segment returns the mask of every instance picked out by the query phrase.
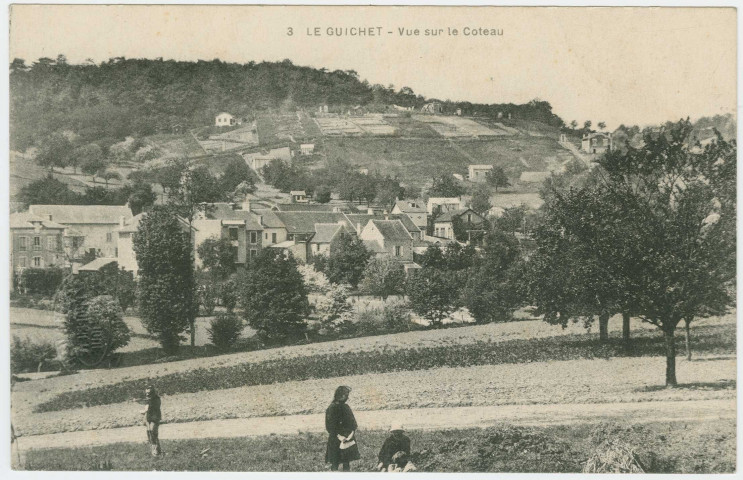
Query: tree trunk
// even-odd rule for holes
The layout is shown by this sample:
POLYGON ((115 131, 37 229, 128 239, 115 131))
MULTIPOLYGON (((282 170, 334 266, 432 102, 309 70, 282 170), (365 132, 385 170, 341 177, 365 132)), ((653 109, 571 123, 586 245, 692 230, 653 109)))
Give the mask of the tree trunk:
POLYGON ((602 313, 599 317, 599 331, 600 343, 604 343, 608 342, 609 338, 608 331, 609 314, 602 313))
POLYGON ((622 313, 623 321, 623 341, 627 344, 629 343, 630 339, 630 315, 627 311, 622 313))
POLYGON ((664 328, 664 336, 666 351, 666 386, 674 387, 677 385, 676 372, 676 353, 674 332, 675 328, 664 328))
POLYGON ((191 319, 190 337, 190 341, 191 347, 195 347, 195 319, 191 319))
POLYGON ((690 343, 690 328, 691 318, 685 318, 685 339, 686 357, 689 362, 692 358, 690 343))

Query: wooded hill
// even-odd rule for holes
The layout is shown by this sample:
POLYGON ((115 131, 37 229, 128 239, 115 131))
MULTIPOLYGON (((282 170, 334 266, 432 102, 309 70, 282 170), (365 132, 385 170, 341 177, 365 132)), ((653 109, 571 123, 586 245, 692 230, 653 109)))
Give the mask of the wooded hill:
MULTIPOLYGON (((10 67, 10 149, 22 151, 54 132, 71 130, 87 142, 120 140, 127 136, 142 136, 213 124, 214 115, 222 111, 250 118, 260 111, 273 110, 315 109, 326 104, 339 108, 361 105, 372 111, 383 111, 393 105, 419 108, 430 100, 415 94, 408 86, 397 90, 392 86, 374 85, 360 79, 355 71, 317 69, 293 65, 290 61, 237 64, 216 60, 191 62, 164 60, 114 58, 102 63, 71 64, 62 54, 55 59, 41 58, 29 65, 22 59, 14 59, 10 67)), ((558 127, 565 124, 552 110, 549 102, 534 100, 525 105, 477 103, 442 101, 445 111, 453 112, 460 107, 469 115, 496 116, 499 112, 517 119, 536 121, 558 127)))

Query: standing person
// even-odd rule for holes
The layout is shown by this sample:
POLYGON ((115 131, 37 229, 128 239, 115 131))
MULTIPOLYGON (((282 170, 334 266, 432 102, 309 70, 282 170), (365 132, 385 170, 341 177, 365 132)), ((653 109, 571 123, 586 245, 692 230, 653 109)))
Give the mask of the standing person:
POLYGON ((337 471, 341 463, 344 471, 350 471, 350 461, 359 460, 360 456, 355 435, 357 424, 352 411, 347 403, 351 389, 346 386, 341 386, 336 389, 332 403, 326 410, 325 423, 329 435, 326 452, 325 461, 331 464, 331 470, 337 471))
POLYGON ((393 464, 393 456, 399 452, 405 452, 405 454, 410 455, 410 439, 404 433, 404 429, 402 425, 398 423, 391 424, 390 431, 391 435, 385 440, 378 455, 379 464, 377 465, 377 469, 383 471, 387 471, 389 465, 393 464))
POLYGON ((148 405, 141 411, 145 416, 145 424, 147 428, 147 434, 152 456, 156 457, 162 454, 159 439, 159 425, 162 419, 161 410, 161 400, 154 387, 150 384, 145 391, 145 398, 148 405))

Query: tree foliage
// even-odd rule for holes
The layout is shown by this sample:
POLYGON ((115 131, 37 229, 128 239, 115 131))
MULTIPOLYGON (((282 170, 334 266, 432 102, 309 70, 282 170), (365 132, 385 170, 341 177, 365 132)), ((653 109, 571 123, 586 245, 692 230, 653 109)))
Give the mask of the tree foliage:
POLYGON ((177 352, 182 334, 192 325, 198 308, 193 265, 193 259, 190 236, 187 228, 167 209, 155 208, 141 220, 139 229, 134 235, 134 248, 139 268, 138 290, 139 310, 142 321, 149 332, 157 336, 163 348, 169 353, 177 352))
POLYGON ((238 275, 239 303, 243 310, 244 317, 250 326, 255 329, 260 336, 267 340, 278 341, 296 339, 304 333, 306 328, 306 318, 309 312, 309 306, 306 289, 295 259, 275 249, 265 249, 252 259, 248 268, 240 271, 238 275))
POLYGON ((452 198, 462 196, 465 192, 464 188, 451 174, 443 174, 437 177, 434 177, 432 186, 428 192, 428 197, 441 197, 452 198))
POLYGON ((386 257, 369 259, 363 274, 359 288, 364 294, 381 297, 384 301, 391 295, 403 293, 405 281, 405 272, 401 263, 393 258, 386 257))
POLYGON ((486 180, 488 184, 495 188, 497 193, 498 188, 506 188, 511 186, 509 179, 503 168, 499 166, 495 166, 486 173, 486 180))
POLYGON ((338 241, 337 245, 333 246, 331 253, 325 268, 325 273, 330 281, 337 284, 349 284, 353 289, 357 287, 362 277, 371 253, 367 250, 362 241, 355 237, 343 235, 338 241))

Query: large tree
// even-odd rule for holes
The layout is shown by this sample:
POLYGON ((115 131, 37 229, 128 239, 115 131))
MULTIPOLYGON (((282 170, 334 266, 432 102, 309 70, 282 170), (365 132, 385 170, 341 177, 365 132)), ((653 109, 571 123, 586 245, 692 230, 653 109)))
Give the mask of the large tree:
POLYGON ((309 305, 305 285, 294 258, 276 249, 264 249, 258 256, 251 260, 249 267, 238 274, 239 303, 243 310, 243 314, 249 325, 257 330, 258 334, 266 340, 277 341, 299 338, 306 331, 306 319, 309 312, 309 305))
POLYGON ((441 197, 452 198, 462 196, 465 192, 465 188, 450 174, 443 174, 434 178, 432 186, 428 192, 429 197, 441 197))
POLYGON ((501 166, 495 166, 486 173, 486 180, 488 184, 492 186, 498 191, 498 188, 506 188, 512 185, 511 184, 505 171, 501 166))
POLYGON ((406 284, 406 291, 410 304, 411 309, 417 314, 430 321, 432 326, 436 327, 441 326, 443 321, 455 310, 458 299, 458 291, 452 278, 444 271, 438 269, 425 267, 411 273, 406 284))
POLYGON ((170 354, 177 352, 182 335, 193 325, 198 309, 190 233, 184 223, 175 216, 171 210, 163 208, 155 208, 145 216, 140 222, 138 231, 134 234, 134 249, 139 267, 138 288, 139 310, 143 323, 149 332, 157 336, 163 348, 170 354))
POLYGON ((402 264, 393 258, 385 257, 380 258, 373 258, 368 262, 360 284, 360 290, 369 295, 381 297, 385 301, 388 296, 402 293, 404 289, 405 279, 405 272, 402 264))
POLYGON ((349 284, 355 289, 361 280, 368 261, 372 254, 367 250, 362 241, 355 237, 344 235, 339 240, 337 244, 332 246, 329 258, 326 265, 325 273, 330 281, 337 284, 349 284))
POLYGON ((589 310, 626 308, 635 316, 658 327, 663 333, 666 349, 666 385, 677 385, 675 332, 680 321, 724 310, 732 301, 731 288, 735 275, 735 172, 736 146, 719 138, 703 151, 696 151, 688 142, 692 124, 683 120, 658 132, 647 130, 641 148, 628 146, 626 151, 611 152, 599 160, 600 170, 595 181, 565 195, 557 195, 557 204, 568 205, 551 226, 550 241, 542 243, 541 247, 550 248, 542 258, 548 260, 561 259, 551 271, 565 283, 552 307, 557 316, 585 307, 589 310), (576 212, 579 206, 582 211, 579 219, 569 219, 570 212, 576 212), (572 267, 565 265, 565 258, 578 262, 572 267))

